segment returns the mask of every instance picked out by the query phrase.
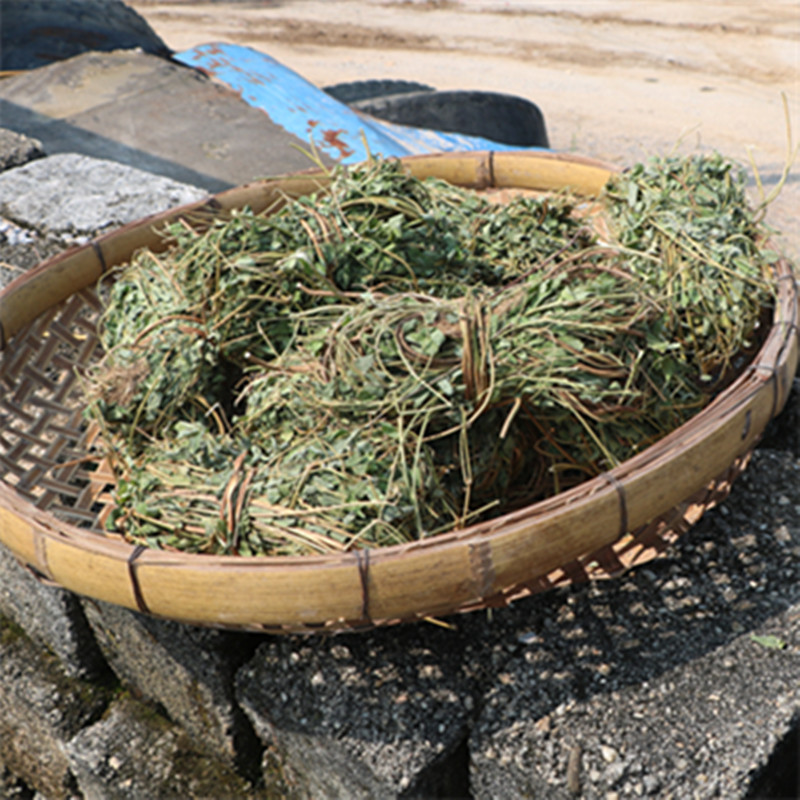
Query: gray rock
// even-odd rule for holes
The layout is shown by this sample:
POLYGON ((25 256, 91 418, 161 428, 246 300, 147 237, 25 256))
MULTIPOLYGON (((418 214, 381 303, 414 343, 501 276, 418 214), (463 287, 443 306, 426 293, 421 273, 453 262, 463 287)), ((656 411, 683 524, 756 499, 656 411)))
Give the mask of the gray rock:
POLYGON ((65 752, 84 800, 156 800, 162 798, 218 798, 233 797, 251 800, 273 796, 255 789, 225 764, 209 757, 192 742, 185 732, 148 706, 128 697, 124 697, 114 702, 102 720, 82 730, 64 746, 65 752))
POLYGON ((106 687, 69 678, 60 667, 56 659, 36 647, 16 625, 0 617, 0 763, 19 779, 51 800, 60 800, 73 797, 76 788, 63 748, 65 743, 83 727, 95 721, 107 706, 109 692, 106 687))
POLYGON ((58 657, 65 672, 72 677, 90 678, 102 676, 108 669, 86 621, 82 608, 76 596, 65 590, 41 583, 22 567, 8 550, 0 545, 0 613, 24 629, 28 636, 46 647, 58 657))
POLYGON ((233 675, 240 662, 253 651, 248 638, 151 618, 107 603, 84 601, 86 615, 102 651, 119 679, 141 696, 160 705, 173 721, 181 725, 201 748, 230 764, 235 764, 245 772, 257 771, 261 748, 245 716, 235 703, 233 695, 233 675), (236 652, 239 646, 244 646, 245 654, 236 652))
POLYGON ((264 643, 237 675, 237 697, 266 747, 277 752, 299 796, 365 798, 464 796, 467 792, 464 742, 473 706, 474 679, 463 669, 463 641, 458 634, 424 625, 417 628, 401 628, 354 637, 314 640, 295 637, 264 643))
POLYGON ((544 596, 523 626, 512 610, 500 620, 522 644, 502 670, 506 677, 489 688, 470 742, 473 795, 477 798, 519 797, 529 792, 547 796, 566 795, 569 754, 575 745, 582 749, 580 784, 584 797, 603 797, 610 791, 627 798, 655 792, 665 797, 759 796, 759 786, 782 766, 770 760, 781 742, 797 735, 800 702, 800 460, 789 452, 759 451, 723 506, 711 512, 665 557, 612 582, 593 584, 544 596), (751 636, 773 634, 782 649, 771 649, 751 636))
POLYGON ((0 289, 26 270, 66 249, 70 245, 53 237, 44 235, 33 229, 21 227, 6 219, 0 217, 0 289))
POLYGON ((113 162, 74 154, 63 154, 47 157, 0 174, 0 288, 28 269, 73 245, 82 243, 97 234, 169 208, 207 196, 204 190, 113 162))
MULTIPOLYGON (((581 782, 584 797, 603 797, 610 791, 632 798, 648 794, 671 797, 746 797, 779 741, 791 733, 800 703, 796 654, 765 652, 746 634, 686 665, 679 666, 644 684, 636 684, 581 700, 570 700, 553 711, 546 701, 546 690, 534 700, 534 708, 487 737, 473 752, 475 797, 519 797, 535 785, 530 777, 537 776, 546 797, 565 792, 568 742, 580 740, 583 752, 581 782), (719 661, 731 656, 741 662, 744 651, 754 669, 719 670, 719 661), (609 740, 622 756, 607 765, 600 747, 609 740)), ((800 645, 799 605, 772 623, 780 625, 792 648, 800 645)), ((526 685, 521 698, 508 709, 509 716, 533 696, 526 685)), ((576 680, 569 680, 566 687, 572 698, 580 696, 582 687, 576 680)))
POLYGON ((19 166, 45 155, 41 142, 35 139, 5 128, 0 127, 0 172, 19 166))
POLYGON ((21 225, 48 232, 70 241, 78 241, 166 209, 201 199, 207 194, 204 190, 120 164, 77 154, 64 153, 40 159, 0 174, 0 214, 21 225))

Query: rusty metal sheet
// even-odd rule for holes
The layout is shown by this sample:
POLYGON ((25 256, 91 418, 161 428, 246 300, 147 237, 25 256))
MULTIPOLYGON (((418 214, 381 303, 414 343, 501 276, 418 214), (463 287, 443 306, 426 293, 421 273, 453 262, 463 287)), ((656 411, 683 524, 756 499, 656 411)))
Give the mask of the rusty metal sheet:
POLYGON ((200 70, 233 89, 247 103, 264 111, 272 122, 329 157, 341 163, 354 163, 365 159, 368 155, 399 156, 437 152, 484 150, 517 150, 525 148, 497 143, 484 138, 397 125, 360 114, 332 97, 269 55, 244 46, 222 43, 212 43, 195 47, 175 55, 177 61, 200 70))

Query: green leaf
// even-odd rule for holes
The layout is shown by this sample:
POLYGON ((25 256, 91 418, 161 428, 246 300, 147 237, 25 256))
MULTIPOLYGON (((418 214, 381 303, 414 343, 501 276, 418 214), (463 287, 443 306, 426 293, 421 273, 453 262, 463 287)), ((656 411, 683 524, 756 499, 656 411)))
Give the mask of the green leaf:
POLYGON ((750 639, 765 648, 781 650, 786 649, 788 643, 779 637, 774 635, 763 635, 751 634, 750 639))

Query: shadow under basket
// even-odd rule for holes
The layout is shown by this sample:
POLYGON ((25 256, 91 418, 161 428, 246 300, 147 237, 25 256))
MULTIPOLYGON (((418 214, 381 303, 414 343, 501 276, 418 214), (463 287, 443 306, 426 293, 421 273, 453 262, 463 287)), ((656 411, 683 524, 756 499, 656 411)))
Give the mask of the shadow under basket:
MULTIPOLYGON (((798 284, 787 261, 776 263, 777 299, 771 328, 755 358, 723 393, 680 428, 614 469, 558 495, 490 521, 410 544, 331 555, 295 557, 206 556, 142 548, 104 530, 100 522, 112 501, 113 474, 86 458, 94 442, 83 416, 85 402, 79 374, 102 355, 94 324, 102 304, 94 288, 105 271, 128 260, 138 248, 164 249, 163 226, 186 217, 195 225, 246 206, 259 213, 283 197, 307 194, 325 183, 322 173, 307 173, 254 183, 136 222, 44 263, 13 281, 0 295, 0 540, 35 576, 80 594, 161 617, 193 624, 268 632, 319 632, 365 628, 505 604, 550 587, 594 577, 612 577, 659 554, 728 493, 769 421, 783 409, 799 359, 798 284)), ((544 153, 485 153, 414 156, 403 161, 416 177, 434 176, 465 187, 559 191, 567 188, 588 198, 599 194, 614 168, 585 158, 544 153)))

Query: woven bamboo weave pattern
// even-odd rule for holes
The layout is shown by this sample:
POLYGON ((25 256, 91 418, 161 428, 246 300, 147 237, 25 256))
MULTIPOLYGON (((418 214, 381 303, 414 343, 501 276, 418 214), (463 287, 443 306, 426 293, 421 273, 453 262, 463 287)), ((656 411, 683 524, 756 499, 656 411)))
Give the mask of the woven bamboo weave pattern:
POLYGON ((0 478, 39 509, 48 510, 65 521, 97 530, 96 479, 96 460, 87 459, 89 448, 89 432, 83 418, 82 391, 79 378, 81 367, 90 363, 97 357, 97 343, 93 321, 100 306, 95 290, 87 289, 75 294, 64 303, 41 315, 24 333, 15 339, 13 348, 3 360, 2 379, 5 390, 0 401, 0 478))

